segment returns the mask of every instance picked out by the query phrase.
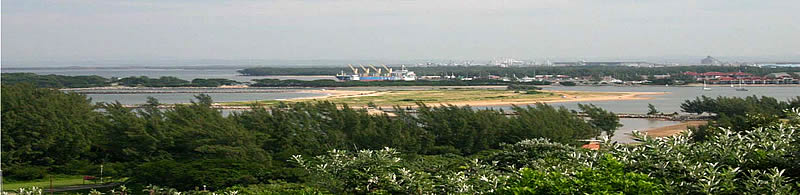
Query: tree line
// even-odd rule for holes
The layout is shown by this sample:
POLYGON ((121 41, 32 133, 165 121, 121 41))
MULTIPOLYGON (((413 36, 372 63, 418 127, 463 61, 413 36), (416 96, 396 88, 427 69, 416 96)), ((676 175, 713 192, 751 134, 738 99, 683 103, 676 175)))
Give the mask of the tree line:
POLYGON ((49 88, 76 88, 99 87, 110 86, 109 79, 94 75, 92 76, 75 76, 53 75, 40 75, 32 73, 2 73, 2 83, 7 84, 28 83, 38 87, 49 88))
POLYGON ((2 73, 2 82, 5 84, 12 84, 27 83, 42 88, 77 88, 100 87, 106 87, 115 84, 132 87, 218 87, 224 85, 231 85, 242 84, 234 80, 218 78, 197 78, 190 81, 168 76, 167 77, 151 78, 146 76, 118 78, 106 78, 94 75, 90 76, 76 76, 54 75, 40 75, 33 73, 2 73))
POLYGON ((493 85, 507 85, 513 82, 509 82, 498 80, 493 80, 483 79, 463 81, 461 80, 451 80, 431 81, 427 80, 407 81, 371 81, 367 82, 357 81, 342 82, 334 80, 326 79, 307 81, 291 79, 284 80, 276 79, 253 79, 254 83, 249 86, 258 87, 350 87, 373 86, 470 86, 493 85))
POLYGON ((700 114, 711 114, 715 117, 709 124, 709 126, 702 126, 695 130, 696 134, 694 135, 696 139, 705 139, 704 137, 711 126, 716 127, 728 127, 735 131, 741 131, 748 130, 760 125, 777 122, 784 118, 788 117, 785 111, 792 108, 800 108, 800 96, 795 97, 784 101, 777 100, 776 98, 764 96, 760 97, 754 95, 742 98, 740 97, 728 97, 724 96, 712 97, 704 96, 698 97, 693 100, 686 100, 681 104, 682 112, 700 114))
POLYGON ((45 173, 95 175, 100 164, 105 165, 105 174, 120 177, 130 177, 133 185, 157 184, 188 190, 203 184, 215 189, 232 186, 282 181, 300 183, 307 181, 309 175, 289 161, 295 155, 322 155, 333 149, 361 150, 391 147, 410 155, 420 156, 437 155, 452 156, 458 159, 483 152, 500 149, 502 143, 513 143, 530 138, 547 138, 556 142, 574 146, 581 144, 579 140, 597 137, 603 133, 612 134, 619 124, 615 115, 592 105, 581 106, 590 113, 590 121, 578 116, 573 111, 544 104, 511 108, 520 115, 508 117, 500 110, 478 110, 468 107, 453 106, 431 107, 420 103, 418 113, 407 113, 397 106, 395 116, 370 114, 366 110, 325 102, 282 104, 270 108, 254 105, 252 110, 234 113, 228 116, 211 107, 212 101, 208 95, 200 95, 190 104, 179 104, 169 109, 159 109, 159 101, 151 97, 142 109, 130 109, 117 102, 94 104, 84 95, 37 87, 29 84, 11 85, 3 84, 2 92, 3 165, 6 169, 6 179, 21 180, 41 178, 45 173))
MULTIPOLYGON (((591 77, 594 79, 599 79, 605 76, 610 76, 625 81, 638 81, 653 75, 671 75, 675 78, 659 82, 675 82, 671 80, 679 80, 692 81, 687 77, 681 74, 685 72, 743 72, 750 73, 761 76, 771 73, 784 72, 800 72, 800 68, 783 67, 779 68, 764 68, 743 66, 739 67, 715 66, 685 66, 651 67, 603 66, 567 66, 563 67, 545 66, 519 67, 509 67, 505 68, 493 66, 434 66, 432 67, 412 67, 413 71, 418 75, 424 75, 433 76, 435 75, 444 76, 452 74, 462 76, 479 77, 491 75, 511 77, 515 75, 519 77, 538 75, 567 75, 575 77, 591 77)), ((252 76, 289 75, 334 75, 339 73, 343 70, 349 70, 349 68, 343 67, 292 68, 262 67, 255 67, 251 68, 246 68, 238 71, 241 75, 252 76)))

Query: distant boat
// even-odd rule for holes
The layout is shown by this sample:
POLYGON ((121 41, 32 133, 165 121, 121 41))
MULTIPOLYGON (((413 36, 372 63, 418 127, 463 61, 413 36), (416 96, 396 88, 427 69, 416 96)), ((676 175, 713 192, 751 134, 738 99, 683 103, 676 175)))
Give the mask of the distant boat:
POLYGON ((702 89, 706 91, 710 91, 711 89, 712 88, 708 88, 706 84, 706 82, 704 79, 703 88, 702 89))
POLYGON ((749 90, 743 87, 743 84, 741 79, 740 78, 739 84, 739 88, 736 88, 736 91, 749 91, 749 90))

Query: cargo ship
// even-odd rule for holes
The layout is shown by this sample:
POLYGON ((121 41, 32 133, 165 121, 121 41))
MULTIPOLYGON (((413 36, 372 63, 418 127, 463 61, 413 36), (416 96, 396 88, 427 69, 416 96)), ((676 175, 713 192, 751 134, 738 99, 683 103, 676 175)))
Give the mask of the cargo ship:
POLYGON ((354 67, 350 64, 348 65, 352 71, 352 74, 347 74, 343 71, 339 74, 336 75, 336 78, 343 81, 412 81, 416 80, 416 74, 412 71, 407 70, 403 64, 400 70, 394 70, 390 68, 383 64, 383 69, 374 67, 373 65, 368 65, 369 68, 359 65, 361 69, 354 67), (360 74, 358 73, 363 70, 360 74), (387 71, 384 73, 383 71, 387 71))

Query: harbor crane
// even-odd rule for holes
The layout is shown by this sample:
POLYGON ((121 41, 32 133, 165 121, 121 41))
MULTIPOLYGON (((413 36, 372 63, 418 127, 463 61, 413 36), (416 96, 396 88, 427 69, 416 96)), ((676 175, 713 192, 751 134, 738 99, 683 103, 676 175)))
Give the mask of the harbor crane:
POLYGON ((393 73, 392 68, 388 68, 385 64, 380 64, 384 67, 383 68, 387 70, 387 72, 386 76, 391 76, 392 71, 393 73))
POLYGON ((372 69, 376 71, 378 76, 381 76, 382 69, 379 69, 372 65, 373 64, 368 64, 368 66, 372 68, 372 69))
POLYGON ((359 64, 359 65, 364 72, 365 73, 364 76, 369 76, 370 70, 369 68, 365 68, 363 65, 359 64))
POLYGON ((348 64, 349 68, 353 71, 354 75, 358 75, 359 73, 357 72, 359 72, 357 68, 354 67, 350 64, 348 64))

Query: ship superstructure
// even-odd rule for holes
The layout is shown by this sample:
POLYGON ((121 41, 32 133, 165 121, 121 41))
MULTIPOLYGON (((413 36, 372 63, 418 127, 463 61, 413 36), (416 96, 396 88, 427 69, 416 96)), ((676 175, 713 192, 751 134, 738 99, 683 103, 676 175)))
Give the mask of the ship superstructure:
POLYGON ((348 65, 352 72, 352 74, 348 74, 343 71, 339 74, 336 75, 336 78, 343 81, 412 81, 417 79, 416 74, 412 71, 407 70, 403 64, 400 70, 392 70, 394 69, 386 66, 387 65, 382 65, 382 68, 378 68, 373 65, 369 64, 366 67, 362 65, 358 65, 358 68, 348 63, 348 65))

